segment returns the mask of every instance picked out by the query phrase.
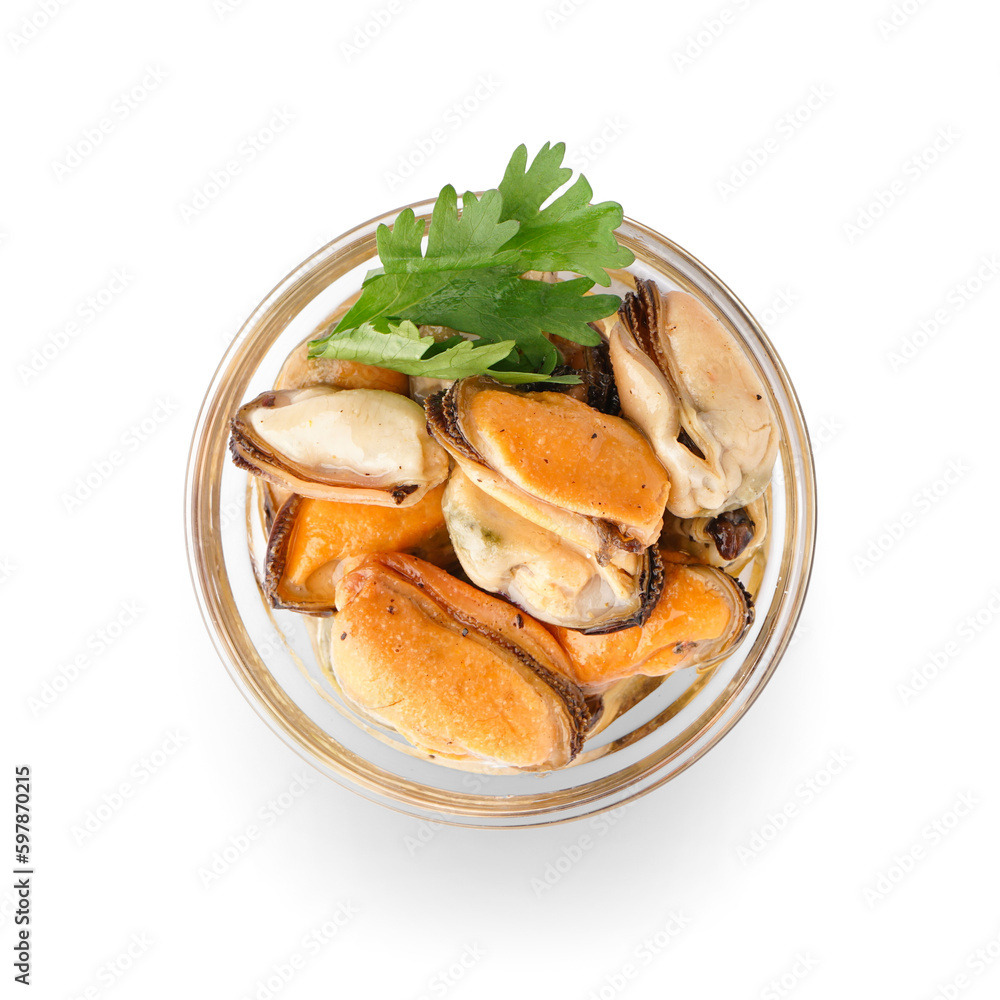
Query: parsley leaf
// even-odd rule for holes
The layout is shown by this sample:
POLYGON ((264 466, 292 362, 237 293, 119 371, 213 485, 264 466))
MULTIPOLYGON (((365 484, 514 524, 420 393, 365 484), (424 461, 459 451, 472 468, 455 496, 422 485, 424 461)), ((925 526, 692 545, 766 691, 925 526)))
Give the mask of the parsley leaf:
POLYGON ((519 371, 493 370, 493 365, 504 360, 512 351, 515 342, 508 340, 480 346, 459 336, 438 343, 432 336, 421 336, 419 329, 412 321, 405 320, 398 324, 388 323, 383 331, 374 324, 368 323, 329 336, 310 345, 310 356, 348 360, 390 368, 408 375, 447 379, 456 379, 485 373, 500 381, 514 384, 539 381, 574 383, 580 380, 575 376, 554 377, 519 371))
POLYGON ((395 221, 392 230, 380 225, 376 235, 379 256, 386 274, 440 272, 515 263, 515 255, 510 253, 503 255, 498 252, 518 231, 518 222, 513 220, 502 221, 503 200, 498 190, 489 190, 478 200, 473 192, 463 194, 463 211, 458 214, 456 190, 448 184, 441 191, 432 212, 426 254, 422 256, 420 249, 424 228, 424 221, 415 219, 412 209, 405 209, 395 221))
POLYGON ((502 219, 520 221, 520 228, 503 249, 519 252, 519 269, 545 271, 569 270, 585 275, 603 286, 611 285, 605 267, 624 268, 634 261, 633 253, 618 243, 614 231, 623 221, 622 207, 614 201, 591 205, 592 189, 582 174, 567 191, 542 210, 541 204, 556 192, 571 176, 572 170, 560 166, 565 152, 565 144, 559 143, 552 148, 546 143, 526 170, 527 152, 525 145, 519 146, 512 157, 499 188, 503 201, 502 219))
POLYGON ((375 234, 381 267, 366 276, 361 295, 327 338, 310 343, 311 356, 349 357, 335 352, 361 350, 368 362, 410 373, 404 364, 421 367, 420 375, 432 361, 457 371, 478 364, 477 374, 496 364, 510 382, 518 372, 532 382, 551 372, 559 357, 546 332, 589 346, 601 341, 588 323, 613 314, 621 302, 617 295, 587 295, 594 283, 611 284, 607 269, 627 266, 635 257, 617 242, 613 231, 622 221, 622 207, 610 201, 591 206, 592 189, 583 176, 543 208, 573 174, 561 165, 566 145, 544 146, 529 166, 523 144, 513 154, 500 185, 478 196, 465 192, 460 213, 455 187, 443 187, 433 209, 424 250, 425 225, 409 208, 401 212, 391 228, 381 224, 375 234), (401 337, 387 326, 389 320, 452 327, 479 339, 431 351, 418 345, 431 338, 403 336, 408 345, 392 341, 379 346, 375 337, 401 337), (583 277, 552 283, 524 277, 525 271, 572 271, 583 277), (484 353, 487 346, 501 349, 505 352, 484 353))

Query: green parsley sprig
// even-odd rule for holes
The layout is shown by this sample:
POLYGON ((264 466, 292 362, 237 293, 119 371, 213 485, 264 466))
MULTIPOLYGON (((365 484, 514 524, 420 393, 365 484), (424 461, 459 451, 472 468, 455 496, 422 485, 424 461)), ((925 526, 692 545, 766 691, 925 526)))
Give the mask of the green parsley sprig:
POLYGON ((573 174, 562 164, 565 144, 544 145, 529 166, 524 144, 514 152, 500 184, 480 197, 466 191, 459 213, 457 191, 450 185, 443 188, 434 206, 429 226, 405 208, 391 226, 380 225, 375 235, 381 267, 367 275, 359 299, 326 337, 310 342, 309 356, 354 360, 416 375, 451 379, 485 373, 507 383, 574 380, 572 376, 550 377, 559 357, 545 332, 588 346, 601 342, 589 323, 615 313, 621 301, 616 294, 586 295, 595 284, 611 285, 607 269, 628 266, 635 256, 614 237, 624 213, 614 201, 591 205, 592 188, 582 175, 558 197, 553 197, 573 174), (474 341, 459 337, 440 342, 420 335, 417 324, 447 326, 478 338, 474 341), (525 271, 557 271, 575 272, 582 277, 553 283, 526 277, 525 271))

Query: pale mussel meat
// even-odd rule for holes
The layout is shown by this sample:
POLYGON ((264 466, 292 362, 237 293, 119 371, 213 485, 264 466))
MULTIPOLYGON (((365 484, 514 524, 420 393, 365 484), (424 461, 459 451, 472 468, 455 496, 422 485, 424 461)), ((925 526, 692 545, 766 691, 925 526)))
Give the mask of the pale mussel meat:
POLYGON ((671 486, 667 509, 679 518, 708 517, 748 505, 766 489, 777 453, 778 431, 764 385, 732 334, 696 297, 678 290, 662 294, 653 282, 641 279, 623 301, 609 335, 609 348, 623 413, 643 430, 669 475, 671 486))
POLYGON ((442 506, 447 527, 456 555, 469 579, 483 590, 502 595, 540 621, 593 633, 602 633, 644 623, 658 599, 662 576, 658 553, 652 546, 639 554, 616 548, 602 566, 594 553, 529 520, 479 488, 459 467, 455 469, 445 490, 442 506))
POLYGON ((427 433, 421 406, 403 395, 379 389, 339 389, 324 384, 305 388, 264 392, 241 408, 231 422, 230 447, 235 464, 293 493, 318 499, 403 507, 418 503, 427 492, 445 480, 449 469, 448 455, 427 433))
POLYGON ((665 515, 661 543, 669 548, 684 552, 696 561, 725 570, 732 575, 738 575, 760 550, 766 541, 768 529, 768 493, 766 492, 746 506, 723 512, 711 517, 679 518, 669 513, 665 515))

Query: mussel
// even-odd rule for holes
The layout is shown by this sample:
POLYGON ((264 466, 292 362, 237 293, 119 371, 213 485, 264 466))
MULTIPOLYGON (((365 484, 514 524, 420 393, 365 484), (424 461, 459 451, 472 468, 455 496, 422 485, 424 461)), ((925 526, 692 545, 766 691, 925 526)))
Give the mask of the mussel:
POLYGON ((571 676, 587 694, 600 693, 619 680, 638 675, 661 676, 692 665, 707 666, 732 652, 745 635, 753 620, 753 603, 738 580, 712 567, 670 561, 669 553, 664 553, 664 580, 661 595, 648 620, 644 625, 602 636, 586 635, 574 630, 554 628, 553 633, 565 649, 572 666, 571 676))
POLYGON ((366 389, 337 389, 326 385, 306 388, 265 392, 241 408, 231 423, 230 449, 236 464, 298 495, 363 504, 408 506, 418 502, 430 489, 444 481, 450 468, 446 452, 427 434, 422 407, 403 395, 382 390, 366 389))
POLYGON ((593 554, 605 566, 616 549, 639 553, 657 541, 670 486, 666 474, 645 438, 627 420, 604 414, 565 394, 549 391, 521 391, 483 376, 460 379, 447 390, 426 400, 428 428, 478 487, 535 524, 552 531, 593 554))
POLYGON ((317 357, 309 358, 308 349, 312 335, 296 347, 287 357, 274 383, 275 390, 296 389, 319 385, 325 385, 345 389, 377 389, 405 395, 408 391, 409 381, 406 375, 389 369, 348 360, 317 357))
MULTIPOLYGON (((349 303, 345 303, 321 328, 298 344, 286 358, 274 383, 275 390, 292 390, 322 385, 343 389, 378 389, 406 395, 409 387, 407 376, 392 370, 352 361, 309 357, 308 350, 310 341, 322 335, 346 310, 349 303)), ((260 480, 266 526, 269 532, 277 512, 291 495, 291 491, 265 479, 260 480)), ((352 296, 349 302, 353 302, 357 296, 352 296)))
POLYGON ((647 618, 659 594, 662 577, 655 547, 638 554, 617 549, 603 566, 593 554, 551 531, 535 524, 480 489, 460 468, 454 469, 443 497, 443 512, 455 552, 468 578, 481 589, 504 596, 541 622, 598 633, 640 624, 647 618))
POLYGON ((699 562, 725 570, 732 575, 738 574, 760 549, 766 540, 768 528, 767 492, 746 506, 724 512, 711 517, 684 519, 669 514, 665 516, 661 544, 686 553, 699 562))
POLYGON ((777 453, 778 432, 765 387, 735 339, 696 297, 676 290, 662 295, 652 281, 639 280, 635 292, 626 295, 609 336, 610 353, 623 413, 644 431, 669 475, 671 487, 666 509, 680 518, 707 517, 747 505, 766 489, 777 453))
POLYGON ((549 770, 566 765, 579 751, 593 716, 579 687, 568 679, 569 661, 551 634, 540 624, 506 602, 483 593, 416 557, 395 553, 379 553, 349 561, 336 588, 337 615, 327 624, 331 669, 345 698, 368 716, 387 724, 416 746, 436 756, 494 766, 530 770, 549 770))
MULTIPOLYGON (((549 335, 549 339, 561 354, 563 364, 556 367, 553 374, 573 374, 579 379, 579 384, 567 386, 565 390, 567 394, 586 403, 600 412, 616 416, 620 415, 620 403, 611 366, 609 349, 606 341, 594 346, 578 344, 555 335, 549 335)), ((592 328, 599 332, 597 325, 591 322, 592 328)))
POLYGON ((440 565, 450 563, 454 557, 442 513, 443 485, 439 485, 426 494, 418 503, 402 509, 315 499, 294 495, 288 498, 277 513, 270 531, 265 560, 264 591, 273 607, 321 615, 332 615, 335 604, 335 589, 341 561, 370 552, 407 551, 440 565))

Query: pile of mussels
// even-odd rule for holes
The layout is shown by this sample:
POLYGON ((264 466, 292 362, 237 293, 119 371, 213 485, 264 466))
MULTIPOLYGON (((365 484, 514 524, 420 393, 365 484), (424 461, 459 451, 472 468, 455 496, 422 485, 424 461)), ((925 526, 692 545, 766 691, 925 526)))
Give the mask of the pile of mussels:
MULTIPOLYGON (((733 651, 753 621, 752 601, 736 576, 762 546, 767 528, 766 494, 779 436, 765 388, 730 333, 695 297, 639 280, 617 314, 597 325, 603 344, 586 348, 552 337, 579 385, 510 387, 480 375, 447 384, 352 362, 309 358, 305 341, 287 358, 274 388, 241 407, 231 422, 231 453, 237 465, 262 479, 268 535, 263 588, 272 606, 319 617, 324 664, 348 702, 434 757, 504 769, 551 770, 572 762, 601 717, 609 691, 627 678, 658 677, 692 665, 707 667, 733 651)), ((455 332, 424 327, 440 339, 455 332)))

